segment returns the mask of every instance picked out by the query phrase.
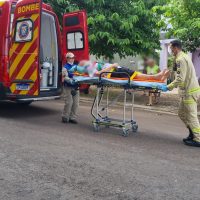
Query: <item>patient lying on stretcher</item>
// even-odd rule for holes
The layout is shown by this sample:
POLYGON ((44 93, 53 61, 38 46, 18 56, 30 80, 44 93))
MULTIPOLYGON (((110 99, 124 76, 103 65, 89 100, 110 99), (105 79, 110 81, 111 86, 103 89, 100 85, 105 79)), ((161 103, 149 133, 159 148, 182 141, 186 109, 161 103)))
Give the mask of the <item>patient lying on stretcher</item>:
POLYGON ((128 78, 128 75, 132 81, 133 80, 140 79, 145 81, 146 80, 165 81, 169 75, 170 74, 169 70, 164 70, 157 74, 153 75, 142 74, 142 73, 132 70, 126 67, 122 67, 117 64, 118 63, 112 64, 108 63, 104 64, 98 63, 92 63, 89 61, 81 61, 79 64, 79 65, 72 67, 70 71, 72 73, 76 73, 80 75, 85 74, 89 75, 91 77, 99 77, 101 73, 103 77, 110 78, 128 78), (113 72, 111 73, 106 73, 108 72, 113 72))

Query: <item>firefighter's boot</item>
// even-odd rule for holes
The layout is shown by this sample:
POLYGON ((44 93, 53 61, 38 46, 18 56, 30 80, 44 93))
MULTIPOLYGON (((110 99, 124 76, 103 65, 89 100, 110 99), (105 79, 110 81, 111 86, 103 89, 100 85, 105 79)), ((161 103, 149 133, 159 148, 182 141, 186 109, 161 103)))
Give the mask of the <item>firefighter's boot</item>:
POLYGON ((189 128, 189 133, 188 137, 183 139, 184 144, 187 140, 188 141, 195 139, 194 138, 194 136, 192 131, 189 127, 188 130, 189 128))
POLYGON ((187 140, 186 142, 185 140, 185 145, 196 147, 200 147, 200 142, 195 140, 187 140))

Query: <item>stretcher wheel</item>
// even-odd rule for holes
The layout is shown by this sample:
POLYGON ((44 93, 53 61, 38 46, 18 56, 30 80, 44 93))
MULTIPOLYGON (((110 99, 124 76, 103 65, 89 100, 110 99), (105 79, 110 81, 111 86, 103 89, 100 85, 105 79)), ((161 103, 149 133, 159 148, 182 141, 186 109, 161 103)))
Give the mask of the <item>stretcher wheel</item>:
POLYGON ((129 134, 129 130, 125 128, 123 128, 123 135, 121 136, 127 137, 129 134))
POLYGON ((93 127, 95 132, 99 132, 99 125, 97 123, 93 123, 93 127))
POLYGON ((132 126, 132 130, 133 132, 137 132, 138 130, 138 125, 137 124, 133 124, 132 126))

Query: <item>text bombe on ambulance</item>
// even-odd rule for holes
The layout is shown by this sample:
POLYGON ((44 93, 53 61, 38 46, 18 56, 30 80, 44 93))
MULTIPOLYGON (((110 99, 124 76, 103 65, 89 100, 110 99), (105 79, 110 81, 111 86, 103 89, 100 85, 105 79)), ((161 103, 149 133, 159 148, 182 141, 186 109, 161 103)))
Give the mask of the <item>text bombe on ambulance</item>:
POLYGON ((30 12, 34 11, 39 10, 39 3, 36 3, 27 5, 19 7, 18 8, 18 14, 29 12, 30 12))

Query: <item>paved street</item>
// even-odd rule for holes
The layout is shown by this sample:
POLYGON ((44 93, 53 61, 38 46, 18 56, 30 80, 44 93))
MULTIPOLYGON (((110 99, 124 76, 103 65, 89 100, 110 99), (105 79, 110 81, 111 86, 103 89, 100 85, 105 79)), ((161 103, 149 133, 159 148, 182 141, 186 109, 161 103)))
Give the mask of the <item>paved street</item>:
MULTIPOLYGON (((18 106, 6 103, 0 105, 0 200, 95 200, 166 200, 184 199, 187 200, 200 200, 200 149, 187 147, 182 144, 182 138, 186 136, 187 131, 177 116, 168 115, 164 115, 141 111, 136 111, 135 116, 139 125, 139 133, 130 135, 129 137, 125 138, 120 135, 121 131, 114 129, 102 129, 98 134, 93 132, 91 124, 92 119, 90 115, 90 105, 82 105, 80 109, 79 125, 63 124, 60 121, 60 114, 63 106, 61 101, 54 101, 50 102, 41 102, 35 103, 28 107, 18 106)), ((121 110, 113 110, 116 116, 120 114, 121 110)))

